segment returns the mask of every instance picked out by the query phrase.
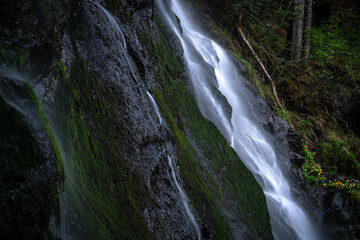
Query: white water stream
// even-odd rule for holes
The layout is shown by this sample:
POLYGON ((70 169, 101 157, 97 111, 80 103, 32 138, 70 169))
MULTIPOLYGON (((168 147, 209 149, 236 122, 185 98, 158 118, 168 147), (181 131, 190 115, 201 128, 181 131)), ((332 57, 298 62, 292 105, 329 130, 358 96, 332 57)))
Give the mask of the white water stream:
MULTIPOLYGON (((201 235, 199 226, 198 225, 195 220, 195 218, 191 210, 189 203, 189 201, 184 191, 179 183, 177 179, 176 173, 173 166, 173 161, 170 155, 168 153, 167 157, 168 159, 168 163, 171 170, 171 175, 173 180, 180 195, 181 199, 182 202, 186 210, 186 212, 191 222, 194 227, 197 234, 199 240, 201 239, 201 235)), ((159 120, 160 124, 163 128, 167 128, 166 124, 165 123, 160 114, 160 112, 155 100, 149 92, 147 92, 147 94, 153 105, 156 113, 159 120)), ((170 149, 167 149, 169 153, 170 151, 171 153, 170 149)), ((167 145, 166 148, 170 148, 167 145)), ((168 143, 165 144, 168 145, 168 143)))
POLYGON ((113 16, 103 7, 99 4, 95 2, 90 1, 90 3, 91 3, 102 11, 106 16, 111 25, 117 30, 113 32, 118 40, 121 38, 122 42, 119 40, 119 44, 121 48, 120 50, 123 52, 126 60, 127 65, 129 68, 133 77, 135 80, 137 79, 132 65, 127 55, 127 49, 126 40, 122 31, 118 24, 115 20, 113 16))
POLYGON ((293 195, 287 178, 283 174, 278 161, 276 150, 268 140, 266 132, 253 112, 252 105, 253 96, 244 84, 244 79, 238 72, 233 60, 222 47, 196 29, 196 25, 185 11, 179 0, 157 0, 161 11, 182 44, 185 58, 198 104, 204 116, 213 122, 226 138, 242 160, 253 173, 264 190, 269 210, 273 234, 276 239, 316 239, 320 238, 311 221, 293 195), (227 116, 223 103, 217 95, 216 91, 220 91, 232 108, 231 118, 227 116))

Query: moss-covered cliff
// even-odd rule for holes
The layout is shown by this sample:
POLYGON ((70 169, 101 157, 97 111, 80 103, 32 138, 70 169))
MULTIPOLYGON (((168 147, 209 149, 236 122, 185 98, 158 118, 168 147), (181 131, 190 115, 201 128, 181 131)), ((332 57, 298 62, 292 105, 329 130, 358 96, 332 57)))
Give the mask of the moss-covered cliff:
MULTIPOLYGON (((105 1, 103 6, 112 12, 107 14, 98 4, 86 1, 67 2, 31 1, 21 7, 10 1, 4 2, 12 9, 1 22, 1 28, 7 30, 1 36, 2 63, 29 73, 28 81, 33 85, 48 118, 65 163, 65 176, 63 202, 62 206, 65 213, 62 233, 82 239, 195 239, 196 235, 190 222, 170 174, 167 155, 172 154, 177 167, 176 172, 181 178, 180 182, 189 198, 191 207, 200 226, 202 237, 206 239, 221 239, 252 238, 271 239, 272 235, 265 198, 260 186, 213 124, 202 116, 189 90, 187 74, 177 44, 159 17, 154 17, 154 1, 105 1), (152 93, 170 130, 171 152, 164 147, 165 141, 153 107, 146 95, 146 90, 152 93), (16 53, 18 48, 29 53, 24 59, 16 53), (19 23, 11 25, 9 19, 16 19, 19 23), (18 34, 5 34, 19 29, 18 34), (28 31, 33 26, 37 31, 28 31)), ((54 206, 50 204, 40 226, 35 232, 38 239, 46 229, 50 214, 54 206)), ((44 193, 39 195, 39 201, 47 201, 57 189, 52 185, 51 191, 44 189, 44 193)), ((26 149, 32 151, 39 146, 30 138, 26 149)), ((2 115, 4 122, 13 122, 10 114, 2 115)), ((19 156, 14 158, 17 168, 23 159, 19 156)), ((6 171, 11 177, 15 177, 16 170, 6 171)), ((30 208, 39 211, 41 206, 37 205, 30 208)), ((11 136, 12 130, 8 129, 5 136, 11 136)), ((33 216, 25 212, 24 219, 33 216)), ((54 231, 55 236, 61 237, 61 233, 54 231)), ((25 220, 22 225, 26 226, 31 223, 25 220)), ((39 114, 41 122, 46 116, 39 114)), ((28 203, 18 203, 26 208, 28 203)), ((1 211, 13 211, 8 207, 1 211)), ((16 133, 18 137, 24 133, 16 133)))

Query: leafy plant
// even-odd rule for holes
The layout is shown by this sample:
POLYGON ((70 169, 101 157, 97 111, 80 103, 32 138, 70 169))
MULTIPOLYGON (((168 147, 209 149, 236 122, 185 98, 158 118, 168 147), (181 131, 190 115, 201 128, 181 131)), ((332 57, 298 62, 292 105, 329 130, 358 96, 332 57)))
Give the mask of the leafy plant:
POLYGON ((359 169, 357 160, 355 154, 351 151, 348 143, 341 140, 337 140, 329 143, 322 143, 321 145, 322 149, 321 156, 323 162, 331 166, 335 166, 330 170, 335 174, 337 173, 353 177, 359 177, 359 169))
POLYGON ((304 176, 308 183, 316 183, 321 182, 322 184, 325 180, 325 177, 321 175, 323 170, 322 170, 321 166, 314 161, 314 157, 315 153, 310 151, 308 148, 308 142, 306 142, 306 144, 304 146, 305 162, 302 167, 303 173, 304 176))
POLYGON ((358 37, 359 36, 360 28, 346 25, 341 23, 344 19, 337 16, 332 16, 329 21, 317 27, 313 27, 311 32, 312 40, 312 47, 311 56, 315 61, 318 68, 315 72, 319 78, 325 80, 328 86, 325 90, 332 92, 331 93, 338 92, 339 87, 332 87, 331 85, 336 85, 341 82, 353 86, 360 78, 360 73, 358 70, 360 66, 360 41, 358 37))
MULTIPOLYGON (((351 193, 356 189, 360 188, 358 184, 353 183, 348 180, 341 181, 336 179, 332 180, 327 179, 320 164, 315 162, 315 152, 311 152, 308 147, 308 142, 306 142, 304 146, 305 162, 302 167, 304 177, 308 183, 317 183, 321 184, 321 186, 325 188, 330 189, 341 191, 345 191, 351 193)), ((345 144, 342 141, 339 146, 345 144)), ((333 176, 328 174, 331 178, 335 178, 333 176)))

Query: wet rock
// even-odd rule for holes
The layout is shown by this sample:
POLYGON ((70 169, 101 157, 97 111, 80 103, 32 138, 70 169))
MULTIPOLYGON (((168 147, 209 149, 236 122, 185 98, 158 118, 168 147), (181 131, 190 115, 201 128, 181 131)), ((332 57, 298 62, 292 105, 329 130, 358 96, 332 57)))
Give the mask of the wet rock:
POLYGON ((359 239, 360 225, 360 205, 357 199, 352 198, 348 194, 339 192, 322 189, 312 185, 311 189, 309 186, 309 191, 313 192, 316 197, 316 202, 318 206, 321 210, 321 216, 323 224, 324 235, 332 239, 359 239))
MULTIPOLYGON (((47 134, 41 124, 35 123, 40 119, 35 119, 28 113, 26 117, 13 107, 7 104, 0 94, 0 116, 1 121, 0 154, 1 161, 0 180, 0 226, 0 239, 40 239, 47 233, 48 223, 50 216, 53 212, 56 205, 59 179, 54 149, 47 134)), ((0 81, 4 80, 0 76, 0 81)))
POLYGON ((331 208, 335 210, 339 210, 341 209, 343 204, 341 194, 338 192, 334 194, 331 202, 331 208))
MULTIPOLYGON (((98 0, 110 11, 105 12, 99 4, 89 1, 46 1, 23 1, 24 6, 17 5, 9 19, 20 19, 21 40, 24 44, 16 43, 17 36, 2 35, 1 41, 11 41, 4 47, 17 54, 10 47, 14 42, 25 51, 29 51, 29 65, 24 66, 35 80, 31 80, 61 143, 70 170, 65 183, 67 222, 63 223, 70 232, 62 233, 69 237, 86 239, 107 237, 117 239, 164 239, 170 237, 177 239, 195 239, 196 235, 172 178, 167 159, 167 154, 174 156, 174 167, 186 152, 179 151, 181 143, 172 129, 164 134, 151 103, 146 95, 146 91, 162 89, 167 92, 166 75, 176 76, 175 82, 186 81, 179 69, 171 69, 171 64, 158 64, 160 56, 156 56, 155 42, 163 43, 154 21, 154 1, 145 0, 131 1, 98 0), (165 141, 174 146, 171 150, 164 149, 165 141)), ((234 232, 250 238, 254 235, 241 222, 241 216, 246 216, 240 210, 233 193, 224 194, 230 201, 223 204, 219 197, 216 201, 204 183, 205 170, 196 176, 195 181, 203 184, 192 197, 198 204, 195 218, 202 226, 202 233, 205 239, 217 239, 215 224, 224 228, 226 236, 231 234, 227 224, 231 224, 234 232), (216 204, 225 208, 221 213, 216 204)), ((233 162, 240 161, 214 126, 203 120, 193 100, 193 107, 198 111, 193 114, 201 124, 207 124, 205 132, 212 131, 212 135, 207 139, 197 136, 199 153, 188 156, 210 162, 214 149, 203 150, 210 140, 222 152, 217 157, 222 160, 230 156, 233 162)), ((57 179, 51 149, 44 139, 42 146, 45 160, 43 164, 26 172, 25 177, 31 184, 47 181, 51 182, 57 179)), ((254 185, 259 196, 259 211, 266 225, 266 236, 271 236, 264 195, 252 176, 243 165, 237 163, 232 166, 238 168, 233 176, 241 172, 243 181, 254 185)), ((35 216, 42 208, 37 206, 22 214, 17 214, 16 218, 26 229, 34 222, 26 220, 35 216)), ((48 200, 47 195, 39 189, 33 194, 25 191, 24 197, 27 201, 37 195, 40 201, 48 200)), ((17 28, 9 21, 2 25, 3 33, 16 32, 17 28)), ((181 115, 173 110, 176 124, 182 125, 179 131, 187 131, 181 115)), ((9 202, 19 199, 19 191, 12 189, 8 193, 9 202)), ((50 220, 48 215, 41 219, 41 229, 45 229, 50 220)), ((181 183, 192 189, 191 175, 181 183)), ((11 215, 11 207, 4 206, 5 217, 11 215)), ((248 207, 246 215, 253 222, 252 209, 248 207)), ((170 40, 175 49, 180 48, 180 42, 170 40)), ((181 61, 182 51, 172 54, 181 61)), ((50 205, 44 213, 49 214, 54 207, 50 205)), ((180 170, 176 167, 176 173, 180 177, 180 170)), ((253 195, 255 189, 251 189, 249 196, 253 195)), ((13 8, 12 1, 5 1, 13 8)), ((34 234, 43 234, 35 230, 34 234)), ((214 176, 217 171, 212 169, 214 176)), ((36 235, 33 239, 41 238, 36 235)))

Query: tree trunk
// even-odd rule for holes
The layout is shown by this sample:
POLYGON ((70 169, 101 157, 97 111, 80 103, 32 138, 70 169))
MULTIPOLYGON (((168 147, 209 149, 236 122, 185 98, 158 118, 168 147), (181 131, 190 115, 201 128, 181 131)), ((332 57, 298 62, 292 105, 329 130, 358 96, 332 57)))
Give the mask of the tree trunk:
POLYGON ((305 44, 304 55, 305 58, 309 57, 310 47, 310 35, 312 20, 312 1, 314 0, 306 0, 306 21, 304 37, 305 44))
POLYGON ((294 17, 292 35, 292 43, 290 55, 291 60, 294 61, 298 60, 301 58, 302 48, 303 25, 304 17, 304 10, 305 0, 295 0, 295 12, 296 12, 294 17))

